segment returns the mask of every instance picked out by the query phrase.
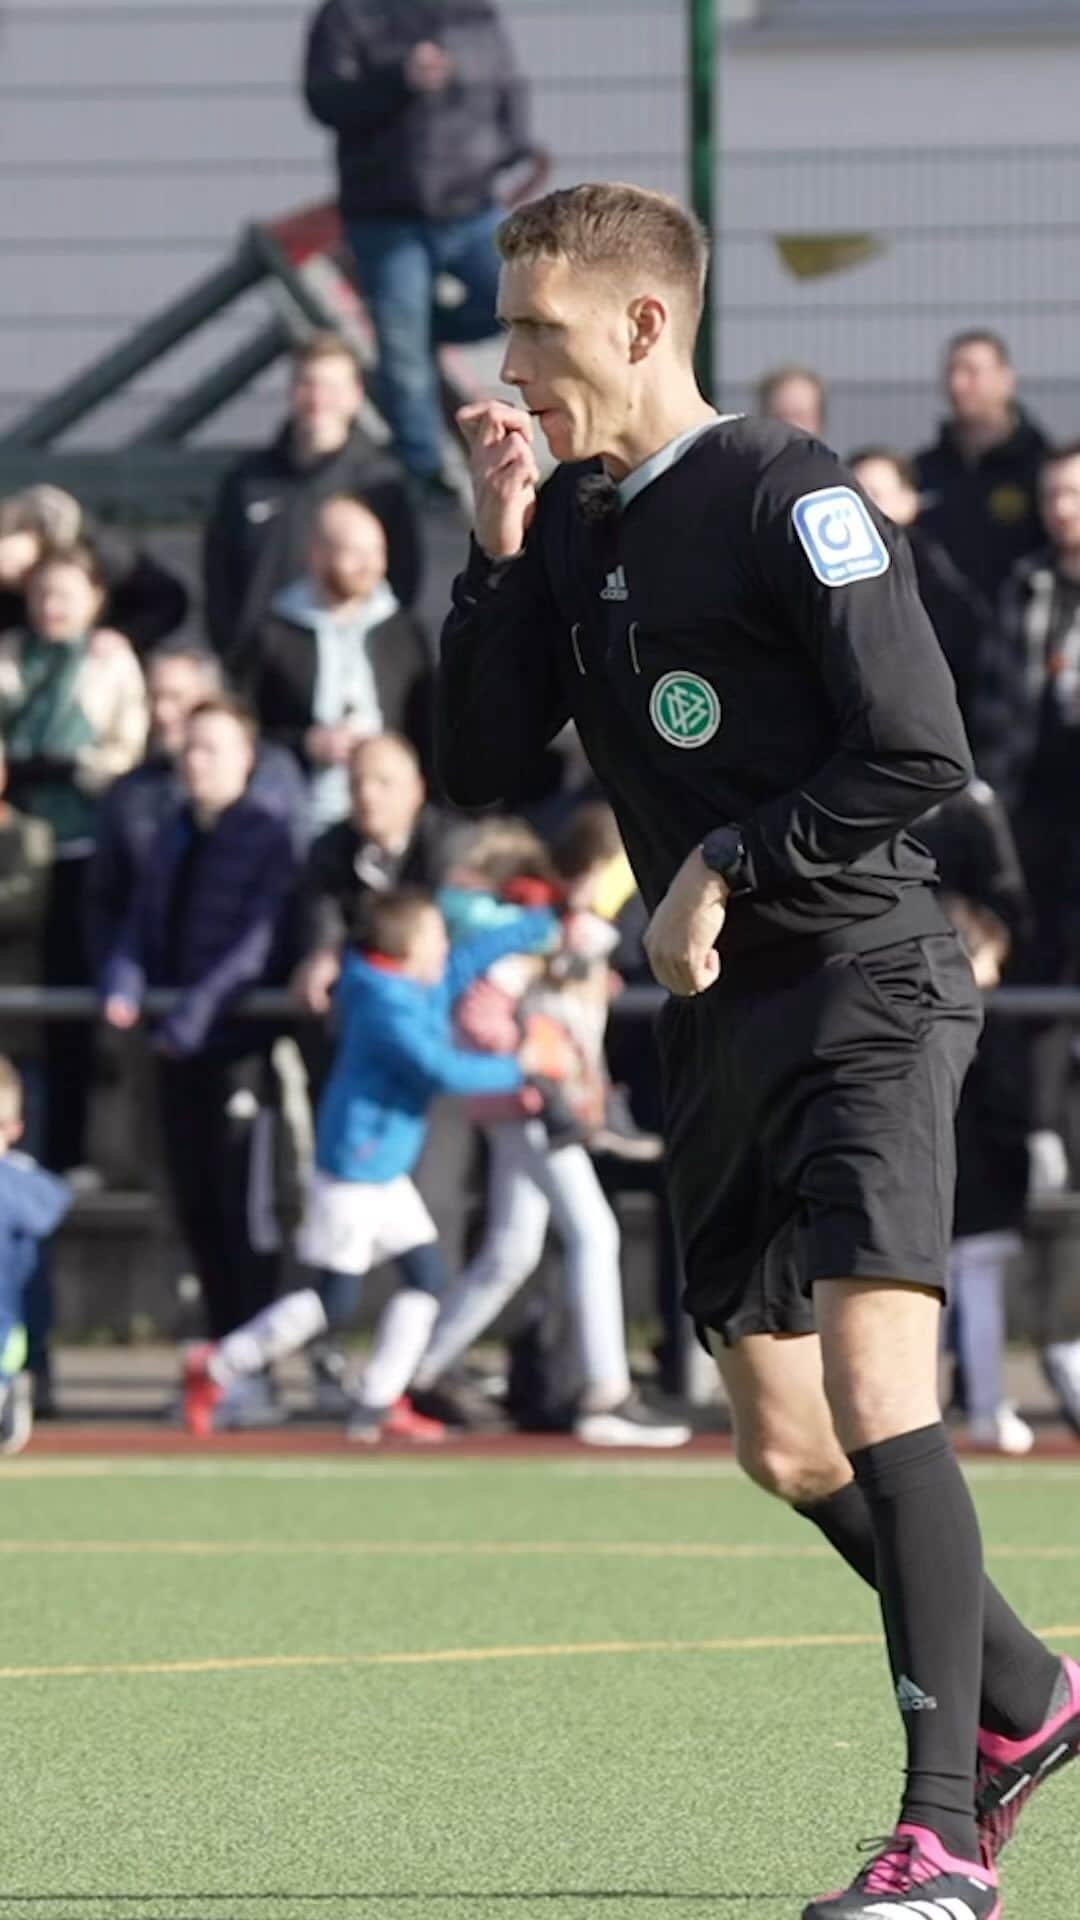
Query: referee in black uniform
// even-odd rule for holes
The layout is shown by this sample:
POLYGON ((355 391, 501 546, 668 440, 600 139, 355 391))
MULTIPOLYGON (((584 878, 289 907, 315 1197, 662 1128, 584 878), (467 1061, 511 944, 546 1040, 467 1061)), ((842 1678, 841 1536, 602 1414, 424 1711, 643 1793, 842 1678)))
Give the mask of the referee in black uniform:
POLYGON ((593 184, 551 194, 516 211, 501 228, 500 312, 508 337, 503 374, 523 406, 484 403, 464 410, 476 495, 476 535, 443 634, 438 722, 440 772, 449 797, 466 807, 513 799, 523 769, 570 718, 610 797, 651 918, 646 948, 657 979, 673 993, 661 1020, 670 1186, 687 1276, 687 1306, 712 1343, 732 1405, 740 1463, 755 1480, 803 1512, 880 1594, 892 1673, 907 1739, 907 1782, 895 1832, 845 1892, 811 1902, 805 1920, 924 1919, 937 1899, 953 1920, 999 1920, 996 1856, 1035 1784, 1080 1748, 1080 1666, 1049 1653, 984 1578, 977 1518, 940 1420, 936 1366, 954 1183, 953 1113, 981 1022, 971 971, 933 896, 933 862, 905 830, 935 803, 965 787, 972 769, 950 677, 918 597, 907 547, 823 444, 779 423, 717 415, 697 390, 691 356, 702 307, 707 247, 696 221, 668 197, 626 185, 593 184), (535 420, 560 464, 540 491, 532 441, 535 420))

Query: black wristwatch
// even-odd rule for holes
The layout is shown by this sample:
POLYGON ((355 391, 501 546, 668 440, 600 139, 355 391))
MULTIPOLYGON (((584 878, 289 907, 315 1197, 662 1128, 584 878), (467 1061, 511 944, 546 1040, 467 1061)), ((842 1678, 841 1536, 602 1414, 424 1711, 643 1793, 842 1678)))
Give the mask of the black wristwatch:
POLYGON ((747 867, 746 852, 740 829, 736 826, 720 826, 705 836, 700 848, 705 864, 724 879, 732 897, 747 893, 751 890, 747 867))

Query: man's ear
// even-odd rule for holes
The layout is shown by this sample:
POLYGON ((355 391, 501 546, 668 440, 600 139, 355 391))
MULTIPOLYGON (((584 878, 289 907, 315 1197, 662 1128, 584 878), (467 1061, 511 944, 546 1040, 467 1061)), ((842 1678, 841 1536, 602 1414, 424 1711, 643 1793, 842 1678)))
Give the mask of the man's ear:
POLYGON ((669 325, 669 315, 665 303, 657 296, 642 296, 634 301, 629 310, 631 328, 630 351, 631 362, 637 363, 645 359, 653 351, 669 325))

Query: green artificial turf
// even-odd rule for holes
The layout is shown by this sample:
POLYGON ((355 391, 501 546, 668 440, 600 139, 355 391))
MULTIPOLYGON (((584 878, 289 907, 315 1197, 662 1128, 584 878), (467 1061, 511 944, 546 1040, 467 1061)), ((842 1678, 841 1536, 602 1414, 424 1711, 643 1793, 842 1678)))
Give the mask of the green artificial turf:
MULTIPOLYGON (((0 1920, 531 1920, 797 1919, 806 1898, 851 1876, 857 1840, 891 1827, 899 1784, 900 1734, 877 1638, 876 1603, 800 1522, 741 1483, 724 1463, 571 1461, 69 1460, 28 1457, 0 1473, 0 1703, 5 1791, 0 1858, 0 1920), (378 1659, 445 1652, 446 1660, 378 1659)), ((1080 1470, 1032 1463, 974 1472, 994 1576, 1034 1623, 1072 1628, 1068 1647, 1080 1653, 1080 1470)), ((1013 1920, 1064 1920, 1080 1908, 1080 1765, 1041 1793, 1005 1859, 1006 1914, 1013 1920)))

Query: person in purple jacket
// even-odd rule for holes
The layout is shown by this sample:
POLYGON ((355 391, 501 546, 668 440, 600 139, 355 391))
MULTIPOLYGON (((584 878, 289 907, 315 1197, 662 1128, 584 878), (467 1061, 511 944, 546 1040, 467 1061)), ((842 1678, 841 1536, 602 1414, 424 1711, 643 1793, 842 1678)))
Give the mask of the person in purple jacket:
POLYGON ((403 1397, 429 1341, 446 1275, 433 1220, 410 1176, 424 1144, 429 1108, 437 1095, 511 1092, 541 1065, 527 1041, 516 1055, 474 1052, 455 1043, 452 1006, 464 989, 507 953, 541 950, 556 937, 555 915, 546 907, 520 913, 515 920, 451 948, 445 920, 431 896, 419 888, 402 888, 370 900, 358 947, 346 955, 335 996, 338 1031, 337 1052, 317 1112, 315 1170, 296 1249, 318 1282, 288 1294, 222 1341, 189 1355, 185 1381, 185 1423, 196 1436, 207 1433, 225 1389, 324 1334, 346 1296, 354 1305, 357 1280, 387 1259, 402 1262, 402 1282, 377 1323, 369 1361, 354 1391, 348 1438, 370 1445, 390 1436, 428 1443, 443 1438, 443 1426, 416 1413, 403 1397))
POLYGON ((217 696, 192 712, 180 761, 183 801, 164 819, 137 878, 129 916, 102 959, 99 984, 106 1023, 120 1030, 136 1025, 147 988, 176 989, 172 1010, 152 1022, 163 1144, 177 1215, 200 1281, 210 1333, 218 1339, 275 1297, 279 1280, 280 1236, 273 1201, 275 1083, 269 1058, 274 1035, 270 1025, 231 1018, 231 1004, 243 991, 281 979, 296 863, 289 826, 247 791, 257 742, 254 720, 233 697, 217 696))

